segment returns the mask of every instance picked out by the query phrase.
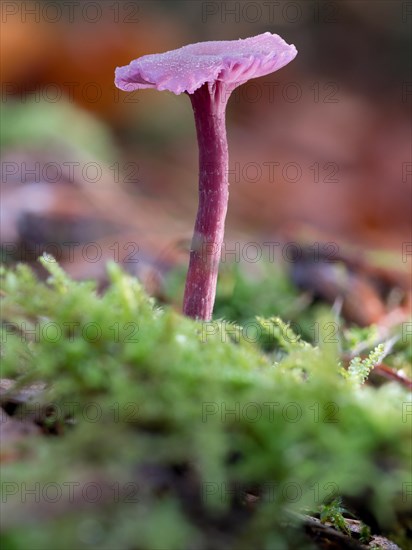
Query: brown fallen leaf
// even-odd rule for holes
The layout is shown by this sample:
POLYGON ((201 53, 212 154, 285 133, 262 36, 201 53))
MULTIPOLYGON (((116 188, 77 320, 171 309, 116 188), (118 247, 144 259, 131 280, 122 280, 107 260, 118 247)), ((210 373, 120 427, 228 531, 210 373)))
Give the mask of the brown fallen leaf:
POLYGON ((15 420, 6 413, 4 409, 0 408, 0 437, 1 441, 0 456, 0 463, 4 463, 13 462, 22 458, 26 458, 30 450, 25 445, 28 438, 40 434, 40 429, 31 422, 15 420))

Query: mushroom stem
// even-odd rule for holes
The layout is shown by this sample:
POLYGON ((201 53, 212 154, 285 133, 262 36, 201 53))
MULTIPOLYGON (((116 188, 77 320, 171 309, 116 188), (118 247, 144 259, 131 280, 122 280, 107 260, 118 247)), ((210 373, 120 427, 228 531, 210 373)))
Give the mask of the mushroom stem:
POLYGON ((218 272, 224 233, 224 228, 229 194, 228 185, 228 151, 225 121, 225 113, 229 90, 221 81, 206 83, 193 93, 189 94, 194 112, 199 150, 199 199, 197 215, 191 247, 190 259, 186 282, 183 309, 184 314, 193 318, 207 321, 211 319, 214 305, 218 272))

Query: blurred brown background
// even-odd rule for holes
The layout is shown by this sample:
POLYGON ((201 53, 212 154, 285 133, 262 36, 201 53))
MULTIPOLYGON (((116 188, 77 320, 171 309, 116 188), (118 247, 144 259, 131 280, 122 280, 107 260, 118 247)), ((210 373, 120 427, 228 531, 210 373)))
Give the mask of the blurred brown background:
POLYGON ((153 262, 168 265, 186 257, 185 246, 193 228, 197 199, 197 148, 190 104, 187 97, 149 90, 126 94, 113 87, 114 68, 144 54, 162 52, 196 41, 244 38, 270 30, 297 46, 299 56, 283 70, 240 87, 229 101, 227 121, 230 151, 231 191, 227 229, 228 238, 264 242, 281 232, 315 234, 314 238, 394 251, 400 266, 412 239, 411 107, 412 103, 411 42, 412 2, 398 1, 201 1, 186 0, 44 2, 1 2, 2 165, 2 241, 6 256, 23 257, 48 247, 75 277, 99 276, 104 259, 121 260, 139 253, 138 273, 153 262), (66 242, 99 243, 98 248, 69 247, 66 242))

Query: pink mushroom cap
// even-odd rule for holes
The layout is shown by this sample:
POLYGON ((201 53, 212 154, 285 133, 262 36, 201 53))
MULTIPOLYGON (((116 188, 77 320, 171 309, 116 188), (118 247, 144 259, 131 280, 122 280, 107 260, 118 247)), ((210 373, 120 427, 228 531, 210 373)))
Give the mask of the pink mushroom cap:
POLYGON ((211 41, 192 44, 160 54, 145 55, 133 61, 128 65, 116 68, 115 81, 116 86, 125 91, 153 88, 160 91, 167 90, 177 95, 185 92, 192 94, 204 84, 219 81, 225 82, 233 89, 251 79, 263 76, 278 70, 295 58, 297 51, 294 45, 287 44, 280 36, 267 32, 256 36, 244 39, 225 41, 211 41))

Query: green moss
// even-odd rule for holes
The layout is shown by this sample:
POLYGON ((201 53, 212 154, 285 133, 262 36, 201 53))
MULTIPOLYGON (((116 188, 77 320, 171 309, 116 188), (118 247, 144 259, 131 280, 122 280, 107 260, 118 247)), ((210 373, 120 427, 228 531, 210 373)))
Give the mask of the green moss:
POLYGON ((338 498, 333 500, 330 504, 322 505, 320 512, 320 519, 322 523, 330 522, 335 528, 346 534, 350 537, 350 530, 344 518, 343 513, 348 512, 341 505, 341 499, 338 498))
MULTIPOLYGON (((20 410, 21 417, 46 404, 53 407, 51 421, 62 436, 29 438, 20 459, 4 465, 2 473, 3 492, 2 515, 5 548, 95 548, 180 549, 285 548, 306 546, 298 527, 285 530, 285 513, 314 509, 338 496, 368 497, 365 506, 383 527, 393 527, 397 514, 409 505, 402 495, 410 476, 410 425, 404 411, 409 395, 391 382, 378 388, 356 385, 342 375, 338 344, 322 336, 316 346, 296 337, 280 319, 260 317, 254 324, 270 332, 270 347, 260 339, 244 338, 242 320, 232 325, 224 319, 207 324, 184 318, 170 308, 159 309, 138 283, 112 263, 108 268, 111 283, 104 295, 99 295, 91 283, 73 283, 50 258, 42 260, 51 273, 47 283, 39 283, 26 266, 2 271, 2 376, 16 379, 21 386, 33 381, 46 382, 45 392, 20 410), (36 498, 26 493, 38 482, 36 498), (70 499, 69 485, 77 484, 76 494, 70 499), (62 491, 56 502, 48 502, 56 490, 62 491), (259 496, 252 507, 247 495, 259 496), (92 503, 96 491, 102 494, 92 503)), ((322 328, 329 320, 317 318, 322 328)))

